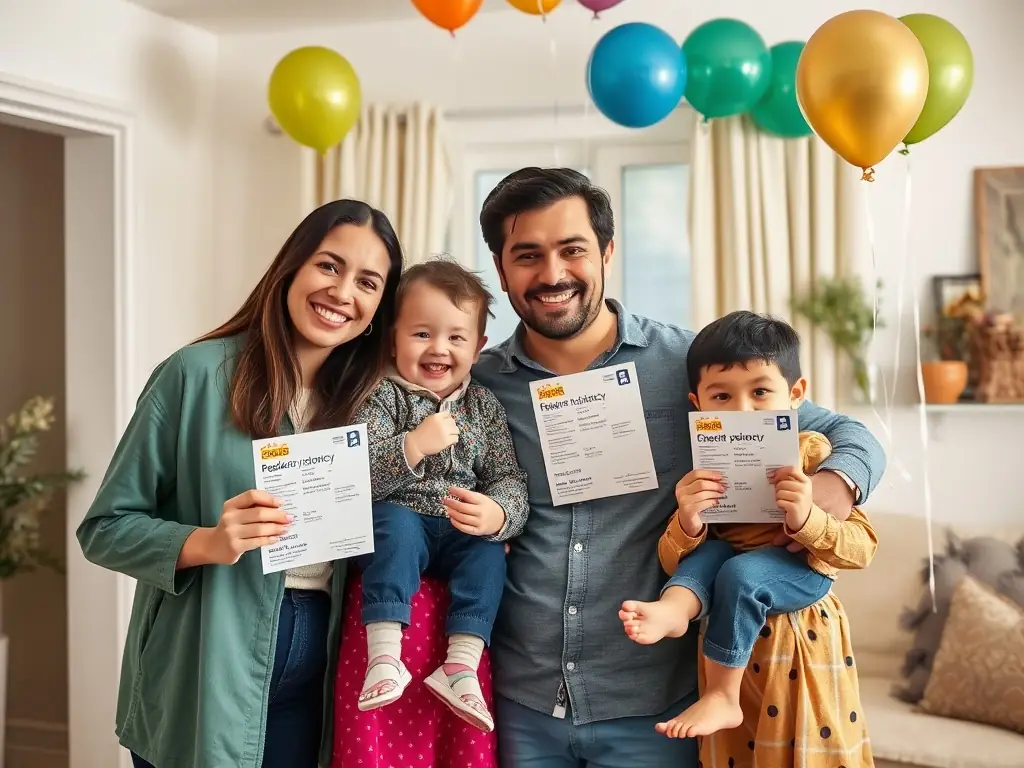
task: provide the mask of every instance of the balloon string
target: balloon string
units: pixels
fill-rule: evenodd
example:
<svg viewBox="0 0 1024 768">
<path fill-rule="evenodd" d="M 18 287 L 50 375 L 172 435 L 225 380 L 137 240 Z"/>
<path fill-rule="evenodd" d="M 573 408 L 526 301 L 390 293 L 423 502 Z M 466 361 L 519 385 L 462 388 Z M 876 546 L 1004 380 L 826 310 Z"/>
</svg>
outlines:
<svg viewBox="0 0 1024 768">
<path fill-rule="evenodd" d="M 590 115 L 591 98 L 589 94 L 583 101 L 583 138 L 582 142 L 583 154 L 582 161 L 588 174 L 592 173 L 590 166 L 590 136 L 591 124 Z M 583 25 L 584 44 L 584 50 L 593 50 L 595 43 L 594 39 L 600 31 L 598 28 L 599 18 L 595 11 L 589 25 Z"/>
<path fill-rule="evenodd" d="M 553 143 L 553 150 L 554 164 L 557 168 L 562 166 L 561 155 L 560 108 L 560 101 L 558 95 L 558 80 L 559 74 L 557 45 L 553 29 L 548 24 L 547 31 L 549 42 L 549 50 L 551 65 L 551 81 L 554 87 L 554 95 L 553 114 L 555 139 Z M 543 0 L 538 0 L 538 7 L 543 9 Z"/>
<path fill-rule="evenodd" d="M 908 481 L 912 479 L 899 457 L 895 455 L 887 386 L 885 373 L 877 363 L 878 318 L 879 314 L 878 303 L 878 267 L 876 253 L 876 239 L 874 219 L 871 212 L 869 194 L 866 187 L 863 187 L 864 207 L 872 268 L 872 329 L 868 344 L 867 369 L 864 373 L 868 380 L 868 402 L 872 412 L 880 424 L 884 435 L 886 450 L 893 464 L 904 480 Z M 877 411 L 875 390 L 871 385 L 870 376 L 872 367 L 880 372 L 886 418 Z"/>
<path fill-rule="evenodd" d="M 916 342 L 916 374 L 919 402 L 918 409 L 920 438 L 922 446 L 922 453 L 925 515 L 927 532 L 929 575 L 928 581 L 933 611 L 937 611 L 935 572 L 935 562 L 934 541 L 932 527 L 932 503 L 929 464 L 929 429 L 922 369 L 921 314 L 919 281 L 921 277 L 917 272 L 915 259 L 915 269 L 912 275 L 914 335 Z M 910 213 L 911 185 L 912 176 L 909 157 L 906 159 L 905 216 L 909 221 Z"/>
</svg>

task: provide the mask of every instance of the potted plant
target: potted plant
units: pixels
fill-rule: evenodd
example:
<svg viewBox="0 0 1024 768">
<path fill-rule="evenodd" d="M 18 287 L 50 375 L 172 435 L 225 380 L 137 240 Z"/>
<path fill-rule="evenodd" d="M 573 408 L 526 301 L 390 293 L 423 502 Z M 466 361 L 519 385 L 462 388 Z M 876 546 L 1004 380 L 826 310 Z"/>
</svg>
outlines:
<svg viewBox="0 0 1024 768">
<path fill-rule="evenodd" d="M 60 561 L 44 549 L 40 541 L 40 520 L 55 492 L 82 478 L 83 474 L 77 471 L 67 471 L 49 474 L 25 474 L 26 469 L 36 455 L 40 434 L 51 429 L 55 421 L 53 399 L 36 396 L 30 399 L 0 425 L 0 583 L 17 575 L 44 568 L 62 572 Z M 5 721 L 8 640 L 0 627 L 0 755 L 3 754 L 3 725 Z"/>
<path fill-rule="evenodd" d="M 884 323 L 880 315 L 875 314 L 872 303 L 865 294 L 860 279 L 856 277 L 831 277 L 817 280 L 812 290 L 805 295 L 793 298 L 791 302 L 793 311 L 807 320 L 811 326 L 824 332 L 836 351 L 846 356 L 851 366 L 856 387 L 863 402 L 869 402 L 874 398 L 875 374 L 866 359 L 867 346 L 874 328 L 884 328 Z M 881 280 L 876 287 L 881 290 Z"/>
<path fill-rule="evenodd" d="M 932 347 L 931 352 L 920 363 L 926 403 L 947 405 L 957 403 L 960 399 L 968 385 L 969 369 L 965 356 L 966 332 L 964 325 L 958 318 L 940 317 L 934 325 L 927 326 L 922 330 L 922 334 Z"/>
</svg>

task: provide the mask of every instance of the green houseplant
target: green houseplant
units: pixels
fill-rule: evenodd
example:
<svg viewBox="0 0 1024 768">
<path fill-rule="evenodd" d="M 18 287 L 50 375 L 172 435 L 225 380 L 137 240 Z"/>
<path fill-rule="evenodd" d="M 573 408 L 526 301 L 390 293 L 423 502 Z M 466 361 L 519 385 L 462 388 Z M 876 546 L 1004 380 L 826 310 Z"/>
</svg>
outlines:
<svg viewBox="0 0 1024 768">
<path fill-rule="evenodd" d="M 874 327 L 883 328 L 884 323 L 880 315 L 875 314 L 870 297 L 866 296 L 862 283 L 858 277 L 824 277 L 816 281 L 813 288 L 804 295 L 795 297 L 791 301 L 793 311 L 804 318 L 815 328 L 824 332 L 837 352 L 844 354 L 851 364 L 856 385 L 866 403 L 871 400 L 872 383 L 866 356 L 868 344 Z M 881 280 L 875 288 L 881 290 Z"/>
<path fill-rule="evenodd" d="M 36 455 L 41 434 L 50 430 L 55 422 L 53 399 L 38 396 L 29 399 L 0 426 L 0 580 L 5 580 L 19 574 L 46 567 L 61 571 L 59 560 L 45 550 L 40 543 L 40 520 L 50 503 L 55 492 L 82 478 L 83 474 L 78 471 L 65 471 L 48 474 L 23 474 Z"/>
</svg>

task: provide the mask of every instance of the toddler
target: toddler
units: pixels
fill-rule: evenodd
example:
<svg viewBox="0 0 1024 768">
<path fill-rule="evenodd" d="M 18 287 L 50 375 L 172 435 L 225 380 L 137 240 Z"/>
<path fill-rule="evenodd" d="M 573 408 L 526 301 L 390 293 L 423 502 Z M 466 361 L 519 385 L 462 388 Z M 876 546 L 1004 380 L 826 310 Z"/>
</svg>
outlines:
<svg viewBox="0 0 1024 768">
<path fill-rule="evenodd" d="M 708 617 L 702 645 L 707 682 L 698 702 L 657 729 L 671 737 L 697 737 L 740 726 L 744 718 L 740 705 L 740 686 L 752 649 L 768 615 L 790 613 L 813 605 L 828 594 L 838 569 L 866 568 L 878 544 L 865 516 L 855 508 L 847 521 L 841 521 L 814 505 L 809 477 L 832 450 L 823 435 L 808 432 L 800 435 L 801 465 L 779 469 L 774 476 L 776 502 L 785 515 L 785 524 L 703 524 L 699 514 L 715 505 L 726 489 L 728 480 L 712 470 L 692 470 L 676 485 L 678 509 L 669 525 L 674 542 L 684 541 L 677 568 L 657 602 L 624 601 L 619 614 L 629 638 L 644 645 L 685 634 L 691 621 Z M 800 371 L 798 335 L 787 323 L 741 310 L 707 325 L 693 340 L 687 359 L 691 403 L 699 410 L 782 410 L 799 408 L 808 386 Z M 782 531 L 805 548 L 807 553 L 772 545 Z"/>
<path fill-rule="evenodd" d="M 368 665 L 357 708 L 364 711 L 390 704 L 399 698 L 412 679 L 401 658 L 402 628 L 409 625 L 412 599 L 419 589 L 421 575 L 427 567 L 450 584 L 451 604 L 447 619 L 448 652 L 445 663 L 424 680 L 427 688 L 460 717 L 485 732 L 493 730 L 493 719 L 484 702 L 477 674 L 483 648 L 489 641 L 505 581 L 505 551 L 503 542 L 521 533 L 528 514 L 526 475 L 519 467 L 503 407 L 490 391 L 471 380 L 470 372 L 486 341 L 485 327 L 493 298 L 478 277 L 451 261 L 438 260 L 411 266 L 400 279 L 393 345 L 394 370 L 372 395 L 358 420 L 367 422 L 372 480 L 375 550 L 362 561 L 363 620 L 368 641 Z"/>
</svg>

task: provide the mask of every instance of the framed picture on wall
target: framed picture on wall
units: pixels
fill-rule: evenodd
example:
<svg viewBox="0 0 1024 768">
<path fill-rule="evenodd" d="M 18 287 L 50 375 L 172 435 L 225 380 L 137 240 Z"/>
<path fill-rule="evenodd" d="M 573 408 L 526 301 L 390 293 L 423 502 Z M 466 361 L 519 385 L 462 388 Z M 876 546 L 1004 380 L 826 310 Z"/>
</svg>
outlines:
<svg viewBox="0 0 1024 768">
<path fill-rule="evenodd" d="M 975 195 L 975 217 L 978 258 L 982 292 L 986 299 L 987 308 L 993 311 L 1009 313 L 1024 321 L 1024 167 L 1005 167 L 1001 168 L 977 168 L 974 173 Z"/>
<path fill-rule="evenodd" d="M 933 295 L 936 318 L 947 318 L 962 317 L 966 309 L 980 306 L 983 302 L 982 274 L 964 274 L 962 275 L 937 275 L 932 277 L 933 287 Z"/>
</svg>

